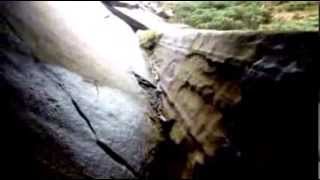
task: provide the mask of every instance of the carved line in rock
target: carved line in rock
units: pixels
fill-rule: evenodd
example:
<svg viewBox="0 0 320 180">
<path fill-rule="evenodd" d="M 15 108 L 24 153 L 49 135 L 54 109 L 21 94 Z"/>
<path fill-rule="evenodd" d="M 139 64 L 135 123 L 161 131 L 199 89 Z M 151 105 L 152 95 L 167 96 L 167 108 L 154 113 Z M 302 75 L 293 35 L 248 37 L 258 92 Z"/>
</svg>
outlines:
<svg viewBox="0 0 320 180">
<path fill-rule="evenodd" d="M 96 143 L 103 151 L 115 161 L 126 168 L 127 169 L 136 177 L 140 177 L 139 173 L 123 158 L 109 147 L 105 142 L 103 142 L 96 132 L 92 125 L 90 120 L 81 109 L 77 102 L 76 101 L 72 96 L 66 89 L 63 84 L 58 82 L 57 78 L 52 71 L 44 66 L 41 66 L 40 70 L 41 69 L 46 69 L 46 71 L 50 73 L 51 74 L 49 74 L 44 71 L 43 71 L 46 76 L 54 82 L 69 96 L 72 103 L 74 107 L 79 114 L 84 120 L 88 126 L 90 130 L 94 136 Z"/>
</svg>

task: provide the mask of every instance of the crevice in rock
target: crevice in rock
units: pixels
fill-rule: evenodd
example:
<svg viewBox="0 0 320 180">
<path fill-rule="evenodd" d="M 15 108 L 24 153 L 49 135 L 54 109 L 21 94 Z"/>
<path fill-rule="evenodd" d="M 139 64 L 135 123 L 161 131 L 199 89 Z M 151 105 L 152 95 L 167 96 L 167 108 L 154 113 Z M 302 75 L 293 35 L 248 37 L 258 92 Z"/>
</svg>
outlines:
<svg viewBox="0 0 320 180">
<path fill-rule="evenodd" d="M 167 117 L 162 113 L 163 109 L 162 98 L 165 98 L 169 101 L 168 96 L 164 90 L 157 83 L 156 85 L 150 82 L 141 76 L 133 72 L 133 74 L 141 88 L 147 93 L 148 100 L 151 107 L 151 114 L 149 117 L 154 125 L 159 129 L 162 140 L 158 144 L 153 151 L 153 155 L 154 159 L 145 167 L 143 173 L 143 177 L 147 179 L 159 178 L 160 177 L 164 179 L 172 178 L 175 179 L 184 178 L 188 178 L 192 176 L 188 175 L 192 170 L 188 164 L 190 156 L 195 152 L 198 151 L 204 154 L 205 151 L 202 146 L 195 138 L 190 132 L 189 128 L 185 127 L 186 132 L 186 136 L 180 143 L 176 143 L 174 139 L 170 136 L 173 128 L 178 121 Z M 174 111 L 178 111 L 177 110 L 172 102 L 167 102 L 173 107 Z M 180 117 L 181 119 L 181 114 L 178 112 L 176 112 Z M 153 102 L 157 102 L 156 104 Z"/>
<path fill-rule="evenodd" d="M 88 118 L 83 112 L 80 108 L 79 106 L 73 98 L 71 96 L 71 100 L 73 105 L 77 111 L 80 116 L 86 121 L 86 123 L 89 127 L 92 133 L 96 136 L 97 136 L 97 134 L 92 125 L 89 119 Z"/>
<path fill-rule="evenodd" d="M 137 173 L 133 167 L 124 159 L 110 148 L 107 144 L 103 142 L 98 138 L 96 138 L 96 142 L 99 147 L 104 150 L 105 153 L 107 154 L 114 160 L 118 163 L 122 165 L 128 169 L 134 176 L 138 178 L 139 177 L 140 177 L 139 173 Z"/>
<path fill-rule="evenodd" d="M 107 154 L 114 160 L 118 163 L 126 167 L 131 173 L 137 177 L 139 177 L 139 175 L 129 163 L 119 155 L 110 148 L 107 144 L 100 140 L 89 119 L 80 108 L 79 106 L 73 98 L 71 96 L 71 100 L 75 108 L 81 117 L 85 120 L 91 131 L 94 135 L 96 140 L 97 145 Z"/>
<path fill-rule="evenodd" d="M 124 166 L 127 170 L 131 172 L 135 177 L 140 177 L 139 173 L 123 158 L 109 147 L 107 144 L 100 139 L 97 133 L 93 127 L 90 120 L 81 109 L 77 102 L 76 101 L 72 96 L 66 89 L 63 84 L 58 82 L 52 78 L 53 75 L 56 79 L 57 78 L 53 72 L 49 69 L 46 67 L 42 65 L 38 65 L 40 66 L 40 69 L 44 69 L 47 71 L 43 71 L 45 75 L 55 83 L 69 96 L 72 103 L 78 113 L 81 117 L 83 119 L 84 119 L 89 128 L 93 135 L 97 145 L 110 157 L 116 162 L 120 165 Z"/>
</svg>

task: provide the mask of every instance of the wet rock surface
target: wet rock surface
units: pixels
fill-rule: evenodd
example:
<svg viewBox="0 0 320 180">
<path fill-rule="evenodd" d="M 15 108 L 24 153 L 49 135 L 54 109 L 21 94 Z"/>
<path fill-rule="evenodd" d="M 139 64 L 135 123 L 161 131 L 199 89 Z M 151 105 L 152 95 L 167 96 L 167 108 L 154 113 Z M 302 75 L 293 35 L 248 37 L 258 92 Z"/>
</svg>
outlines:
<svg viewBox="0 0 320 180">
<path fill-rule="evenodd" d="M 35 56 L 47 63 L 61 66 L 79 75 L 89 82 L 95 82 L 100 86 L 106 86 L 123 90 L 134 95 L 139 94 L 139 87 L 129 71 L 133 71 L 147 78 L 148 80 L 148 71 L 139 46 L 138 39 L 130 27 L 118 17 L 110 12 L 101 2 L 81 2 L 77 3 L 69 2 L 23 2 L 19 2 L 4 3 L 0 4 L 1 14 L 6 17 L 12 28 L 20 38 L 25 40 L 26 44 L 30 47 Z"/>
<path fill-rule="evenodd" d="M 98 178 L 129 178 L 138 177 L 148 156 L 148 152 L 152 149 L 156 142 L 155 131 L 148 120 L 144 115 L 143 105 L 122 92 L 108 88 L 101 88 L 98 95 L 94 85 L 83 82 L 80 77 L 63 68 L 34 62 L 34 60 L 30 55 L 22 54 L 11 49 L 1 49 L 1 63 L 0 67 L 1 77 L 1 98 L 5 103 L 1 105 L 1 112 L 5 129 L 3 134 L 17 130 L 16 134 L 6 139 L 3 145 L 9 147 L 5 162 L 13 165 L 20 164 L 22 167 L 5 167 L 11 172 L 23 170 L 23 176 L 27 176 L 34 172 L 46 172 L 44 176 L 53 175 L 58 177 L 81 178 L 87 177 Z M 44 169 L 35 171 L 33 164 L 28 165 L 23 162 L 32 163 Z M 28 157 L 33 161 L 23 161 Z"/>
<path fill-rule="evenodd" d="M 143 95 L 138 93 L 129 93 L 120 88 L 116 88 L 105 85 L 103 86 L 87 80 L 80 74 L 62 66 L 52 63 L 46 63 L 47 59 L 38 58 L 33 52 L 28 43 L 18 37 L 8 25 L 8 21 L 1 16 L 0 51 L 0 89 L 2 102 L 0 112 L 2 116 L 4 129 L 2 133 L 4 139 L 2 152 L 6 155 L 3 160 L 5 174 L 11 177 L 36 178 L 74 178 L 78 179 L 89 178 L 107 178 L 128 179 L 141 177 L 152 151 L 158 143 L 159 134 L 147 116 L 148 106 Z M 131 87 L 133 91 L 140 92 L 139 86 L 137 84 Z M 128 79 L 135 81 L 134 75 L 128 73 Z"/>
<path fill-rule="evenodd" d="M 126 36 L 121 36 L 117 45 L 109 42 L 112 36 L 105 36 L 99 31 L 102 38 L 108 46 L 95 46 L 91 50 L 84 48 L 94 45 L 91 34 L 77 29 L 80 34 L 70 33 L 66 39 L 54 37 L 68 29 L 61 25 L 57 30 L 55 24 L 60 21 L 49 15 L 38 19 L 38 15 L 45 12 L 38 4 L 25 4 L 19 1 L 14 8 L 21 9 L 20 15 L 9 9 L 0 13 L 8 12 L 12 20 L 1 18 L 1 24 L 11 25 L 15 27 L 0 26 L 0 98 L 4 101 L 0 105 L 0 112 L 3 118 L 3 152 L 6 156 L 3 161 L 5 175 L 22 177 L 59 179 L 64 178 L 169 178 L 173 179 L 190 178 L 199 179 L 218 178 L 261 177 L 270 178 L 283 176 L 306 177 L 313 175 L 312 160 L 316 159 L 317 154 L 310 151 L 316 126 L 312 122 L 314 95 L 317 84 L 310 80 L 316 76 L 318 54 L 319 34 L 315 32 L 274 33 L 233 31 L 213 31 L 171 28 L 166 29 L 158 26 L 150 26 L 150 30 L 160 28 L 160 32 L 145 33 L 149 36 L 141 41 L 148 62 L 154 76 L 154 80 L 147 75 L 146 66 L 135 46 L 137 42 L 133 37 L 127 45 L 134 51 L 120 53 L 109 49 L 118 49 Z M 105 29 L 122 30 L 117 33 L 133 34 L 129 27 L 108 11 Z M 118 71 L 107 71 L 117 64 L 115 60 L 128 61 L 123 57 L 132 57 L 124 69 L 118 66 Z M 107 52 L 94 57 L 96 48 Z M 21 7 L 32 7 L 35 11 L 29 14 L 27 10 Z M 49 51 L 61 46 L 66 47 L 55 51 Z M 129 10 L 137 6 L 123 6 Z M 100 14 L 95 22 L 102 22 Z M 89 17 L 82 20 L 90 24 Z M 135 56 L 139 63 L 135 64 Z M 80 9 L 86 7 L 83 3 Z"/>
</svg>

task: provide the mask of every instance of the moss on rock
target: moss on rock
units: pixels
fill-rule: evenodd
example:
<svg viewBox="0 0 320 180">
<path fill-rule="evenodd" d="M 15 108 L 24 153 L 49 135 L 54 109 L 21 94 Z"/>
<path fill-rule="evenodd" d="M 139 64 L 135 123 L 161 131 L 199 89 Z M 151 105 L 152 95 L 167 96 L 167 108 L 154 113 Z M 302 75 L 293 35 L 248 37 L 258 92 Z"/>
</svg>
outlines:
<svg viewBox="0 0 320 180">
<path fill-rule="evenodd" d="M 155 31 L 151 30 L 145 30 L 143 31 L 138 31 L 139 42 L 141 47 L 147 49 L 152 49 L 154 47 L 161 37 L 161 34 Z"/>
</svg>

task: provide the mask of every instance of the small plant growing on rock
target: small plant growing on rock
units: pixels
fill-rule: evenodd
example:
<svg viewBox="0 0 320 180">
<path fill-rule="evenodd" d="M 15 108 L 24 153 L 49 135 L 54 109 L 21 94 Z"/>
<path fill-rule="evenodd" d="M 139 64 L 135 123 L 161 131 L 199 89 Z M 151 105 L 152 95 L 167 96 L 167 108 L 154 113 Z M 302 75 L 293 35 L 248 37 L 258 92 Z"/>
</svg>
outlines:
<svg viewBox="0 0 320 180">
<path fill-rule="evenodd" d="M 145 49 L 150 49 L 154 48 L 154 47 L 161 37 L 161 34 L 155 31 L 151 30 L 146 30 L 144 31 L 139 31 L 137 32 L 139 39 L 140 46 Z"/>
</svg>

